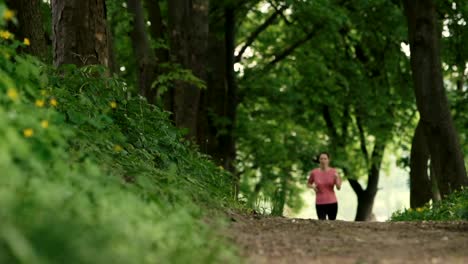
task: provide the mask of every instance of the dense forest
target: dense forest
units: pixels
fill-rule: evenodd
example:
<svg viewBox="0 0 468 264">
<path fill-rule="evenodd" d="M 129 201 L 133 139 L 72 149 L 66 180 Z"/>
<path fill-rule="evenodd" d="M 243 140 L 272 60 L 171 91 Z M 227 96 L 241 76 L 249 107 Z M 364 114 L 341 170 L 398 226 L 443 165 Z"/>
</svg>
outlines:
<svg viewBox="0 0 468 264">
<path fill-rule="evenodd" d="M 395 220 L 445 220 L 468 219 L 467 167 L 468 163 L 468 2 L 464 0 L 316 0 L 312 1 L 290 0 L 0 0 L 0 215 L 0 263 L 62 263 L 72 259 L 77 263 L 188 263 L 239 262 L 235 246 L 218 234 L 226 225 L 226 211 L 282 216 L 287 208 L 298 212 L 308 201 L 302 199 L 309 171 L 316 166 L 316 156 L 323 151 L 329 152 L 334 166 L 357 195 L 356 221 L 371 221 L 381 173 L 395 157 L 398 166 L 407 171 L 411 207 L 394 215 Z"/>
</svg>

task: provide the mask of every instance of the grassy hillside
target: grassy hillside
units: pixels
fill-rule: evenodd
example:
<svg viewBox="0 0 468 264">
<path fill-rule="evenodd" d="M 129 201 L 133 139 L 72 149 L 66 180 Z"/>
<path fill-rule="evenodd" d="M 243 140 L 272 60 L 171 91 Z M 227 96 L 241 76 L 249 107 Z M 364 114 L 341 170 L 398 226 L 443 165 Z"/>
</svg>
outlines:
<svg viewBox="0 0 468 264">
<path fill-rule="evenodd" d="M 225 207 L 234 205 L 231 193 L 231 177 L 190 146 L 168 120 L 168 114 L 148 104 L 139 97 L 131 96 L 125 83 L 109 76 L 104 69 L 97 67 L 61 69 L 59 73 L 33 58 L 17 54 L 14 50 L 29 43 L 8 38 L 2 33 L 0 48 L 0 172 L 0 263 L 203 263 L 238 262 L 233 249 L 217 235 L 216 228 L 222 226 L 222 221 L 214 220 L 209 225 L 201 220 Z"/>
</svg>

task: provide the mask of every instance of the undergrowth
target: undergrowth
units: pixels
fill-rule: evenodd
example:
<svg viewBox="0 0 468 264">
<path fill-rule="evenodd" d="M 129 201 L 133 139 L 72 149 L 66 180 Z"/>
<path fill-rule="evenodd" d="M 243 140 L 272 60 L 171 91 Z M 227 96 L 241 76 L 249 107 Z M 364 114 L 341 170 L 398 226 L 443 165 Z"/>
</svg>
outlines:
<svg viewBox="0 0 468 264">
<path fill-rule="evenodd" d="M 391 221 L 420 221 L 424 220 L 443 221 L 468 220 L 468 189 L 464 189 L 459 191 L 456 191 L 441 201 L 433 203 L 429 203 L 422 207 L 414 209 L 409 208 L 402 211 L 398 211 L 394 213 L 391 218 Z"/>
<path fill-rule="evenodd" d="M 6 30 L 2 30 L 0 47 L 0 263 L 231 263 L 239 261 L 234 248 L 216 233 L 223 224 L 222 220 L 205 221 L 208 211 L 215 211 L 236 205 L 232 198 L 231 176 L 193 148 L 170 123 L 168 114 L 148 104 L 142 98 L 132 95 L 125 83 L 109 75 L 103 68 L 92 66 L 79 69 L 71 66 L 57 70 L 44 65 L 35 58 L 17 53 L 17 48 L 28 45 L 29 41 L 14 40 L 14 36 L 5 39 Z M 0 14 L 5 13 L 6 7 L 0 3 Z M 0 27 L 6 25 L 2 20 Z"/>
</svg>

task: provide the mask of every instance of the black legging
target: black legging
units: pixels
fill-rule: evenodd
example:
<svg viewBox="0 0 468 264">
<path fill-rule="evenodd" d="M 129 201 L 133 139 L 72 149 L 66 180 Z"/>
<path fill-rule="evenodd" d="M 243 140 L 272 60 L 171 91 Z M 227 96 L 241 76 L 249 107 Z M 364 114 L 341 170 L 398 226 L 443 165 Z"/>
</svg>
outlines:
<svg viewBox="0 0 468 264">
<path fill-rule="evenodd" d="M 338 204 L 337 203 L 334 203 L 330 204 L 316 204 L 316 210 L 319 220 L 326 220 L 326 216 L 328 215 L 328 219 L 331 220 L 335 220 L 336 218 L 338 208 Z"/>
</svg>

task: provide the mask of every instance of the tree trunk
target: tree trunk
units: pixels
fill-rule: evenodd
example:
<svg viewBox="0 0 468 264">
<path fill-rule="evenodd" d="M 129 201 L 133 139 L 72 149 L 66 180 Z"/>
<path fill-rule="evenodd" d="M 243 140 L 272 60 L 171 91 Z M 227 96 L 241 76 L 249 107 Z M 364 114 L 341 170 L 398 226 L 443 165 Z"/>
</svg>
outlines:
<svg viewBox="0 0 468 264">
<path fill-rule="evenodd" d="M 64 64 L 73 64 L 80 66 L 98 64 L 109 66 L 108 30 L 106 24 L 106 8 L 104 0 L 51 0 L 52 14 L 54 66 L 60 66 Z"/>
<path fill-rule="evenodd" d="M 163 19 L 159 3 L 159 0 L 146 0 L 146 5 L 148 12 L 148 18 L 151 23 L 150 30 L 150 34 L 153 40 L 159 43 L 166 43 L 167 37 L 167 30 L 164 25 Z M 156 58 L 156 78 L 166 73 L 168 71 L 160 65 L 169 62 L 169 51 L 167 48 L 158 46 L 154 49 L 154 53 Z M 169 111 L 173 112 L 173 90 L 169 90 L 161 96 L 164 104 L 164 108 Z M 159 97 L 158 91 L 159 93 L 158 87 L 155 87 L 156 91 L 156 96 Z"/>
<path fill-rule="evenodd" d="M 440 55 L 440 32 L 436 18 L 436 12 L 433 0 L 404 0 L 404 6 L 408 23 L 411 58 L 411 63 L 417 106 L 421 117 L 420 121 L 425 135 L 431 158 L 431 162 L 434 167 L 435 174 L 440 175 L 439 188 L 442 196 L 446 195 L 457 189 L 468 185 L 468 179 L 460 146 L 451 115 L 443 84 Z"/>
<path fill-rule="evenodd" d="M 145 16 L 141 0 L 127 0 L 127 7 L 129 12 L 133 18 L 133 27 L 131 33 L 133 51 L 136 59 L 139 91 L 142 96 L 146 98 L 149 103 L 154 104 L 155 97 L 157 90 L 150 87 L 156 78 L 156 59 L 152 49 L 151 48 L 149 39 L 146 30 Z"/>
<path fill-rule="evenodd" d="M 225 136 L 222 140 L 223 144 L 222 145 L 226 151 L 224 157 L 225 165 L 224 163 L 225 168 L 232 172 L 234 176 L 235 192 L 237 195 L 238 191 L 239 177 L 235 170 L 236 151 L 234 131 L 236 127 L 236 117 L 238 101 L 238 90 L 234 68 L 235 58 L 235 27 L 236 25 L 235 10 L 232 6 L 225 9 L 225 15 L 226 19 L 225 26 L 226 58 L 227 88 L 227 117 L 229 121 L 227 125 L 227 131 Z"/>
<path fill-rule="evenodd" d="M 236 197 L 238 192 L 239 178 L 235 171 L 235 160 L 236 156 L 234 132 L 236 118 L 237 98 L 237 88 L 234 69 L 235 29 L 235 23 L 234 10 L 227 5 L 223 10 L 222 19 L 210 20 L 210 31 L 208 63 L 209 62 L 207 81 L 207 90 L 202 91 L 201 100 L 198 135 L 200 148 L 202 151 L 212 156 L 217 163 L 234 174 L 233 183 L 233 190 Z"/>
<path fill-rule="evenodd" d="M 364 192 L 357 195 L 358 197 L 358 204 L 356 212 L 355 221 L 370 221 L 372 218 L 373 208 L 375 197 L 376 194 L 371 194 L 367 192 Z"/>
<path fill-rule="evenodd" d="M 282 216 L 286 202 L 288 186 L 288 174 L 284 172 L 280 179 L 280 185 L 277 189 L 274 196 L 272 212 L 271 214 L 275 216 Z"/>
<path fill-rule="evenodd" d="M 254 189 L 249 196 L 247 201 L 247 205 L 251 208 L 254 207 L 258 200 L 258 197 L 262 188 L 263 188 L 266 182 L 267 181 L 263 175 L 262 175 L 260 179 L 255 185 Z"/>
<path fill-rule="evenodd" d="M 217 25 L 221 21 L 213 21 L 210 26 L 209 48 L 210 52 L 208 62 L 209 63 L 207 81 L 207 89 L 201 92 L 200 107 L 198 130 L 199 145 L 201 151 L 212 156 L 216 163 L 224 167 L 224 156 L 225 148 L 222 144 L 221 139 L 226 132 L 225 122 L 219 122 L 226 117 L 227 88 L 226 77 L 226 71 L 225 42 L 223 37 L 224 33 L 224 28 L 219 29 Z"/>
<path fill-rule="evenodd" d="M 109 24 L 107 24 L 107 30 L 108 36 L 107 34 L 108 42 L 108 53 L 109 58 L 108 67 L 111 73 L 117 73 L 119 70 L 115 52 L 114 41 L 113 34 Z"/>
<path fill-rule="evenodd" d="M 150 30 L 151 37 L 156 41 L 162 41 L 166 40 L 166 30 L 164 26 L 163 19 L 161 11 L 159 4 L 160 0 L 146 0 L 146 4 L 148 12 L 149 17 L 148 18 L 151 23 Z M 159 64 L 168 62 L 169 58 L 168 49 L 161 47 L 157 47 L 155 50 L 156 59 Z"/>
<path fill-rule="evenodd" d="M 457 66 L 458 70 L 458 74 L 459 76 L 456 82 L 457 84 L 457 91 L 460 93 L 464 92 L 463 91 L 464 84 L 465 80 L 465 76 L 466 66 L 465 61 L 462 60 Z"/>
<path fill-rule="evenodd" d="M 41 0 L 7 0 L 6 2 L 10 9 L 15 10 L 17 14 L 18 23 L 18 27 L 13 27 L 13 31 L 19 40 L 22 41 L 27 37 L 30 42 L 30 46 L 26 47 L 25 51 L 44 60 L 47 58 L 47 53 L 48 49 L 44 30 L 43 26 L 44 22 L 42 18 L 41 7 Z"/>
<path fill-rule="evenodd" d="M 432 201 L 435 202 L 440 201 L 441 199 L 440 191 L 439 190 L 437 181 L 433 167 L 434 166 L 429 166 L 430 168 L 430 175 L 432 196 Z"/>
<path fill-rule="evenodd" d="M 208 16 L 209 0 L 171 0 L 168 5 L 169 9 L 169 16 L 170 40 L 171 51 L 176 63 L 181 64 L 183 68 L 191 69 L 194 75 L 202 80 L 206 80 L 206 63 L 208 32 Z M 188 129 L 187 137 L 193 139 L 197 139 L 197 125 L 199 109 L 200 91 L 196 86 L 178 81 L 175 85 L 174 92 L 174 118 L 177 127 Z"/>
<path fill-rule="evenodd" d="M 432 184 L 428 174 L 428 162 L 430 157 L 429 154 L 429 150 L 427 146 L 427 142 L 424 136 L 424 132 L 421 123 L 418 123 L 413 137 L 412 144 L 410 162 L 410 204 L 411 208 L 416 208 L 421 207 L 431 200 L 432 196 Z M 435 177 L 435 175 L 431 175 L 431 177 Z"/>
<path fill-rule="evenodd" d="M 358 198 L 358 204 L 356 214 L 355 221 L 368 221 L 372 219 L 372 213 L 374 201 L 378 190 L 378 185 L 380 174 L 380 169 L 384 153 L 385 147 L 385 142 L 376 138 L 376 142 L 370 159 L 370 168 L 368 174 L 368 180 L 367 187 L 364 191 L 357 180 L 349 179 L 349 181 Z"/>
</svg>

